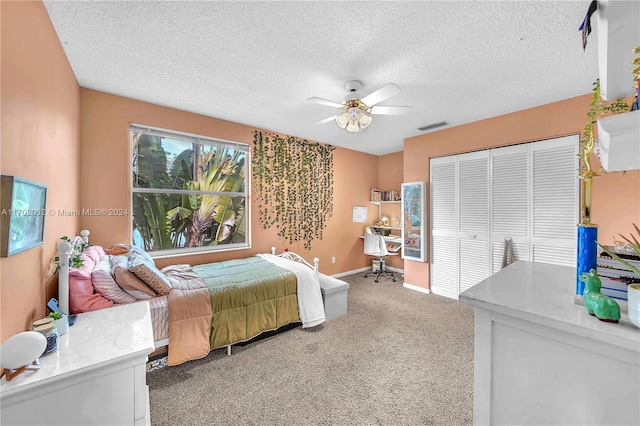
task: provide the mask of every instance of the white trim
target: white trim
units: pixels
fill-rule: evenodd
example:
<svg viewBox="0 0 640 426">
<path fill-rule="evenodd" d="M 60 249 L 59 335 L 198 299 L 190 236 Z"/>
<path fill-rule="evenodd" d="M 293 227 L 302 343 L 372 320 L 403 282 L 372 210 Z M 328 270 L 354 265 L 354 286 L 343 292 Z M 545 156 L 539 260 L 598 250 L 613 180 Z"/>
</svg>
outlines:
<svg viewBox="0 0 640 426">
<path fill-rule="evenodd" d="M 343 277 L 349 275 L 365 272 L 372 272 L 372 268 L 369 266 L 370 267 L 366 267 L 348 271 L 343 272 L 331 275 L 332 277 L 337 278 Z M 391 270 L 397 273 L 404 274 L 404 270 L 402 269 L 397 268 L 393 267 L 387 267 L 386 270 Z"/>
<path fill-rule="evenodd" d="M 134 123 L 130 123 L 130 131 L 147 134 L 174 139 L 181 139 L 187 142 L 208 145 L 225 146 L 223 147 L 234 149 L 248 153 L 251 151 L 251 145 L 248 143 L 233 141 L 202 135 L 178 131 L 151 126 L 147 126 Z"/>
<path fill-rule="evenodd" d="M 191 195 L 208 195 L 231 196 L 229 197 L 238 196 L 246 196 L 246 194 L 242 192 L 222 192 L 191 190 L 169 189 L 148 188 L 138 187 L 133 187 L 133 192 L 142 193 L 147 193 L 154 194 L 158 193 L 163 194 Z"/>
<path fill-rule="evenodd" d="M 405 282 L 404 284 L 403 282 L 403 287 L 408 289 L 416 291 L 422 293 L 427 294 L 431 294 L 431 293 L 430 289 L 415 285 L 411 284 Z"/>
<path fill-rule="evenodd" d="M 148 255 L 155 259 L 172 258 L 186 256 L 234 251 L 241 250 L 248 250 L 252 247 L 247 243 L 231 243 L 227 244 L 212 246 L 204 246 L 196 247 L 171 249 L 154 251 L 147 251 Z M 225 247 L 218 249 L 212 249 L 212 247 Z"/>
<path fill-rule="evenodd" d="M 353 274 L 358 273 L 364 272 L 371 271 L 371 267 L 364 267 L 366 268 L 361 268 L 354 270 L 347 271 L 332 275 L 332 277 L 337 278 Z"/>
<path fill-rule="evenodd" d="M 241 243 L 229 243 L 220 245 L 172 248 L 147 252 L 153 259 L 171 258 L 192 255 L 206 254 L 240 250 L 247 250 L 252 248 L 251 242 L 252 228 L 251 218 L 252 210 L 251 186 L 252 178 L 251 171 L 252 167 L 251 144 L 242 142 L 238 142 L 150 126 L 146 126 L 129 122 L 129 154 L 128 158 L 129 180 L 129 199 L 128 232 L 130 243 L 134 244 L 133 234 L 134 226 L 133 221 L 134 193 L 180 194 L 221 195 L 232 197 L 245 197 L 245 212 L 243 220 L 245 224 L 245 241 Z M 245 192 L 218 192 L 136 187 L 132 179 L 133 173 L 132 159 L 134 154 L 133 145 L 133 137 L 134 133 L 152 134 L 158 136 L 203 145 L 233 149 L 244 153 L 245 159 L 245 171 L 244 182 Z"/>
</svg>

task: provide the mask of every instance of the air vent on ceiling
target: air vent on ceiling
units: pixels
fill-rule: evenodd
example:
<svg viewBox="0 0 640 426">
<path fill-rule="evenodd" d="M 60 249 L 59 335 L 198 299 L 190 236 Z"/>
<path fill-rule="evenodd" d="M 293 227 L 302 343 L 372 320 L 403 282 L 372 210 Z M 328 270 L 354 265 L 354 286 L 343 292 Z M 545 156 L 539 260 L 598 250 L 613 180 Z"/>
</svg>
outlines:
<svg viewBox="0 0 640 426">
<path fill-rule="evenodd" d="M 445 121 L 441 121 L 441 122 L 431 124 L 420 127 L 418 129 L 422 131 L 432 130 L 432 129 L 448 125 L 449 123 Z"/>
</svg>

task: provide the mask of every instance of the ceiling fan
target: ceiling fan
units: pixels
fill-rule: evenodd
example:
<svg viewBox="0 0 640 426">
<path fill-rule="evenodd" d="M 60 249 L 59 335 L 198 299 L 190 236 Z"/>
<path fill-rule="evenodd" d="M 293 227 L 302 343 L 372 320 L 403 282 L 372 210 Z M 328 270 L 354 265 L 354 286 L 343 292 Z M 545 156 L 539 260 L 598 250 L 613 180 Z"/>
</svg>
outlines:
<svg viewBox="0 0 640 426">
<path fill-rule="evenodd" d="M 364 97 L 360 98 L 358 92 L 362 85 L 361 81 L 355 80 L 347 82 L 345 86 L 349 93 L 341 104 L 340 103 L 316 97 L 307 98 L 308 101 L 336 108 L 340 110 L 337 114 L 320 121 L 317 124 L 323 123 L 335 120 L 339 127 L 353 133 L 357 132 L 369 126 L 372 120 L 371 115 L 375 114 L 384 115 L 402 115 L 408 113 L 412 107 L 404 106 L 382 106 L 377 104 L 399 93 L 401 89 L 396 85 L 390 82 L 377 90 Z"/>
</svg>

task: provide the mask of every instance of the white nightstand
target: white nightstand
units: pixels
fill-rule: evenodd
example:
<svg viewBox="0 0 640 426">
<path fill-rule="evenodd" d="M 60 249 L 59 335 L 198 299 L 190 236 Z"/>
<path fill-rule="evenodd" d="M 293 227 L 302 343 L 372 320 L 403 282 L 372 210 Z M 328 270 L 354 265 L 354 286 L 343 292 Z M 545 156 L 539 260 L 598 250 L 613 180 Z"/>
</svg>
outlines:
<svg viewBox="0 0 640 426">
<path fill-rule="evenodd" d="M 148 388 L 146 384 L 146 363 L 149 355 L 154 349 L 151 318 L 148 301 L 131 304 L 80 314 L 68 333 L 60 337 L 58 352 L 40 358 L 41 368 L 36 371 L 26 371 L 7 383 L 5 376 L 0 381 L 0 424 L 5 425 L 19 424 L 24 425 L 87 425 L 91 424 L 118 425 L 150 425 Z"/>
</svg>

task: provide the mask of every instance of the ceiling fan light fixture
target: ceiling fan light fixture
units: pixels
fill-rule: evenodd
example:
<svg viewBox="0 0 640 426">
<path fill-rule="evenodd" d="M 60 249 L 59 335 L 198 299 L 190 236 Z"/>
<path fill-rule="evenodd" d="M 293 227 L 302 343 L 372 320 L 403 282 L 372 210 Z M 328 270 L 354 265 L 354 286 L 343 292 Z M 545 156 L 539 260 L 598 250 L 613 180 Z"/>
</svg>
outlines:
<svg viewBox="0 0 640 426">
<path fill-rule="evenodd" d="M 358 116 L 358 122 L 360 126 L 361 129 L 366 129 L 364 128 L 368 127 L 372 120 L 372 118 L 366 114 L 364 113 L 359 113 Z"/>
<path fill-rule="evenodd" d="M 345 113 L 341 114 L 336 117 L 336 121 L 339 127 L 344 128 L 349 132 L 354 133 L 359 131 L 365 128 L 370 124 L 372 120 L 370 116 L 364 111 L 360 108 L 355 106 L 351 106 Z"/>
<path fill-rule="evenodd" d="M 360 98 L 359 90 L 363 84 L 359 81 L 353 80 L 346 83 L 346 89 L 350 92 L 343 102 L 339 103 L 316 97 L 310 97 L 306 100 L 320 104 L 337 108 L 341 111 L 337 114 L 320 121 L 319 123 L 324 123 L 335 119 L 337 125 L 341 128 L 353 133 L 358 132 L 368 127 L 372 121 L 371 114 L 386 115 L 401 115 L 407 113 L 410 107 L 396 106 L 382 106 L 376 105 L 379 103 L 398 93 L 401 89 L 393 83 L 389 83 L 371 93 L 363 98 Z"/>
<path fill-rule="evenodd" d="M 337 115 L 336 117 L 336 121 L 337 125 L 341 128 L 346 128 L 348 123 L 349 123 L 349 115 L 346 111 L 345 113 Z"/>
<path fill-rule="evenodd" d="M 352 133 L 358 132 L 360 129 L 359 125 L 357 120 L 352 119 L 350 120 L 349 121 L 347 127 L 346 125 L 346 130 Z"/>
</svg>

